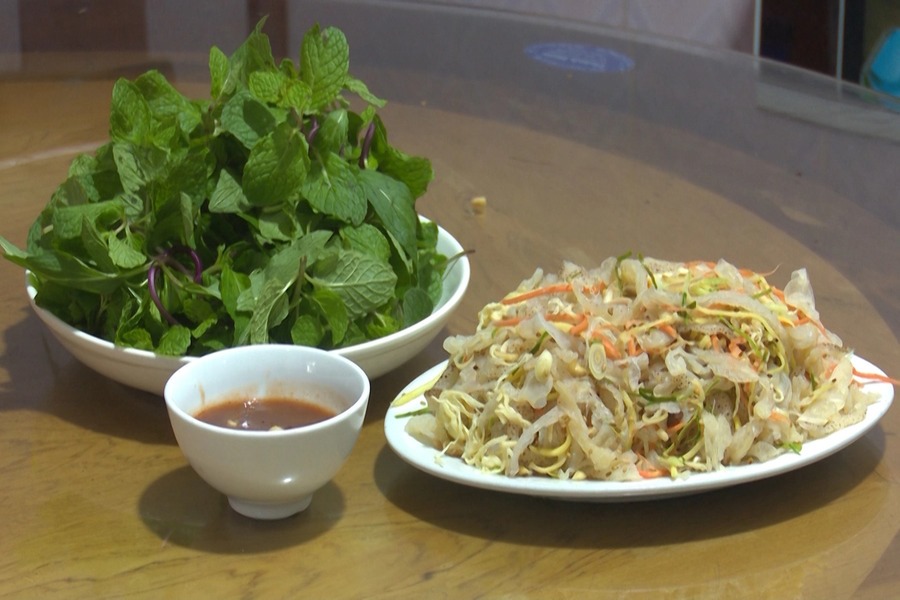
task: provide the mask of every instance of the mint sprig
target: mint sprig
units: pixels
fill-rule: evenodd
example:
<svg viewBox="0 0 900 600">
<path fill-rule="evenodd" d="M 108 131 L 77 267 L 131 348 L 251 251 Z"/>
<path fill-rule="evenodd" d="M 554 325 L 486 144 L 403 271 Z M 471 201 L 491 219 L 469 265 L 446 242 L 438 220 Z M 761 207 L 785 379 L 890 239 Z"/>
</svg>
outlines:
<svg viewBox="0 0 900 600">
<path fill-rule="evenodd" d="M 441 294 L 441 275 L 448 260 L 436 252 L 437 227 L 419 220 L 415 205 L 434 176 L 429 160 L 408 155 L 390 145 L 384 123 L 376 112 L 385 103 L 349 73 L 350 55 L 347 39 L 338 28 L 313 26 L 303 37 L 298 62 L 274 59 L 262 21 L 230 57 L 214 46 L 209 54 L 210 97 L 201 101 L 185 97 L 156 70 L 132 80 L 120 79 L 113 87 L 108 141 L 93 154 L 79 155 L 29 232 L 25 251 L 0 237 L 5 258 L 33 272 L 37 303 L 77 328 L 119 344 L 172 355 L 199 355 L 234 345 L 271 342 L 340 347 L 386 335 L 428 316 Z M 356 95 L 364 107 L 355 113 L 344 94 Z"/>
</svg>

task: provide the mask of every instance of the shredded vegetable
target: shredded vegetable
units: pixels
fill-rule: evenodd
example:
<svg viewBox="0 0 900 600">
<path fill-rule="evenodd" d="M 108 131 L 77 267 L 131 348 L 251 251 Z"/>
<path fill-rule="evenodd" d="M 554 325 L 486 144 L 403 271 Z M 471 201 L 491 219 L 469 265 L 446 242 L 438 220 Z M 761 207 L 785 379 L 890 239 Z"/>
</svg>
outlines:
<svg viewBox="0 0 900 600">
<path fill-rule="evenodd" d="M 428 410 L 411 416 L 405 428 L 412 436 L 484 471 L 511 476 L 543 476 L 563 479 L 628 480 L 714 471 L 726 466 L 765 461 L 783 453 L 802 451 L 802 444 L 862 420 L 874 396 L 865 390 L 866 374 L 854 373 L 850 352 L 838 337 L 822 325 L 806 270 L 796 270 L 782 291 L 767 282 L 766 275 L 735 267 L 727 261 L 678 263 L 626 256 L 608 259 L 592 270 L 566 262 L 559 273 L 546 274 L 540 269 L 507 296 L 482 308 L 475 333 L 448 337 L 443 345 L 449 355 L 447 369 L 425 394 Z"/>
</svg>

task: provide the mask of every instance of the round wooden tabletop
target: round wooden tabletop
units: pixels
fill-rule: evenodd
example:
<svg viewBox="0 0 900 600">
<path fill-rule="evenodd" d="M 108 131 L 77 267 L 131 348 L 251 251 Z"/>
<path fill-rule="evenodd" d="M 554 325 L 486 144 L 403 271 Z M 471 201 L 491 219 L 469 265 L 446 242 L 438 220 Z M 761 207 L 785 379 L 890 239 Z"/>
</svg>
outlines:
<svg viewBox="0 0 900 600">
<path fill-rule="evenodd" d="M 432 160 L 436 177 L 417 207 L 471 250 L 472 280 L 465 298 L 441 335 L 413 360 L 374 381 L 364 430 L 346 464 L 303 514 L 269 523 L 241 517 L 188 466 L 175 441 L 162 398 L 113 383 L 79 363 L 51 336 L 28 306 L 22 269 L 0 260 L 0 559 L 0 597 L 495 598 L 885 598 L 899 595 L 900 417 L 895 407 L 861 439 L 834 455 L 788 474 L 691 496 L 635 502 L 571 502 L 482 490 L 441 480 L 411 467 L 386 445 L 383 415 L 400 389 L 444 358 L 443 337 L 473 331 L 479 308 L 509 292 L 538 267 L 556 271 L 565 260 L 588 266 L 629 251 L 672 260 L 725 259 L 785 281 L 795 268 L 808 269 L 823 322 L 860 355 L 894 376 L 900 374 L 900 203 L 900 113 L 863 89 L 746 56 L 575 23 L 415 3 L 323 2 L 255 3 L 277 11 L 265 25 L 277 53 L 296 58 L 302 33 L 314 23 L 341 27 L 351 46 L 351 72 L 389 103 L 380 112 L 396 147 Z M 241 23 L 212 19 L 200 35 L 181 26 L 199 19 L 194 3 L 166 3 L 169 13 L 151 14 L 152 3 L 126 2 L 116 11 L 80 37 L 58 33 L 82 25 L 84 14 L 62 11 L 26 40 L 0 71 L 0 235 L 19 245 L 77 154 L 92 151 L 107 139 L 112 83 L 154 67 L 194 98 L 209 95 L 208 45 L 233 50 L 256 23 L 252 9 Z"/>
</svg>

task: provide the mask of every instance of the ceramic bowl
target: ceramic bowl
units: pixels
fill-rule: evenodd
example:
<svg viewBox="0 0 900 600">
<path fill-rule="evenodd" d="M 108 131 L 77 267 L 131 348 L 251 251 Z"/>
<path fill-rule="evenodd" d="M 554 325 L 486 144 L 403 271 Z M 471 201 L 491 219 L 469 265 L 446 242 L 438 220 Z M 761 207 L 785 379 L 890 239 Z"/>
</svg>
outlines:
<svg viewBox="0 0 900 600">
<path fill-rule="evenodd" d="M 232 508 L 240 514 L 257 519 L 284 519 L 307 508 L 315 492 L 331 480 L 344 463 L 355 443 L 363 423 L 370 392 L 370 381 L 358 365 L 340 355 L 309 347 L 267 344 L 234 348 L 212 353 L 189 363 L 175 372 L 164 387 L 164 396 L 175 437 L 184 455 L 197 474 L 211 486 L 226 495 Z M 306 402 L 322 406 L 337 414 L 323 421 L 290 429 L 266 430 L 248 430 L 210 424 L 196 417 L 199 411 L 219 403 L 252 398 L 260 399 L 273 398 Z"/>
<path fill-rule="evenodd" d="M 170 357 L 136 349 L 119 347 L 110 342 L 85 333 L 67 324 L 48 311 L 37 306 L 34 301 L 36 291 L 26 275 L 26 286 L 30 301 L 36 313 L 62 345 L 82 363 L 103 375 L 125 385 L 160 395 L 169 377 L 180 367 L 196 359 L 192 357 Z M 470 265 L 468 259 L 464 256 L 452 264 L 444 276 L 442 296 L 431 315 L 422 321 L 382 338 L 331 351 L 356 362 L 372 380 L 398 367 L 419 353 L 437 336 L 461 301 L 466 291 L 470 277 Z M 440 226 L 436 250 L 449 257 L 462 252 L 460 243 Z"/>
</svg>

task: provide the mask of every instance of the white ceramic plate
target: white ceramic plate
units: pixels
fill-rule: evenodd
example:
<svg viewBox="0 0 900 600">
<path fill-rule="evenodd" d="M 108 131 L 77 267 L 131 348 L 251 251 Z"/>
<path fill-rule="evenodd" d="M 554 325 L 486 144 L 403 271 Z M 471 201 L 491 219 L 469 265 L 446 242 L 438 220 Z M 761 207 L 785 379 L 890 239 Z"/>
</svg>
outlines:
<svg viewBox="0 0 900 600">
<path fill-rule="evenodd" d="M 864 420 L 821 439 L 804 443 L 800 454 L 786 453 L 764 463 L 729 467 L 713 473 L 694 473 L 680 479 L 660 478 L 628 482 L 570 481 L 536 477 L 509 478 L 503 475 L 485 473 L 457 458 L 445 456 L 436 450 L 424 445 L 405 432 L 406 418 L 397 416 L 426 407 L 422 396 L 400 406 L 389 408 L 385 418 L 385 432 L 388 443 L 399 456 L 418 469 L 443 479 L 478 488 L 527 495 L 580 501 L 613 502 L 662 498 L 691 494 L 730 486 L 770 477 L 800 468 L 822 459 L 844 448 L 859 438 L 875 425 L 890 407 L 893 397 L 893 386 L 885 383 L 870 383 L 866 387 L 878 395 L 877 401 L 868 407 Z M 445 362 L 425 372 L 406 387 L 401 394 L 425 385 L 443 371 Z M 853 361 L 859 371 L 883 374 L 881 370 L 863 359 L 854 356 Z"/>
<path fill-rule="evenodd" d="M 174 371 L 194 358 L 188 357 L 170 357 L 158 355 L 151 352 L 116 346 L 112 343 L 79 331 L 33 303 L 36 292 L 26 274 L 26 286 L 30 301 L 37 315 L 67 350 L 88 367 L 120 383 L 162 396 L 165 383 Z M 423 350 L 439 333 L 464 296 L 470 277 L 470 265 L 467 257 L 463 256 L 450 267 L 444 277 L 442 297 L 431 316 L 411 326 L 385 337 L 333 351 L 357 363 L 372 380 L 390 371 L 404 363 Z M 436 250 L 449 258 L 463 251 L 459 242 L 440 226 Z"/>
</svg>

